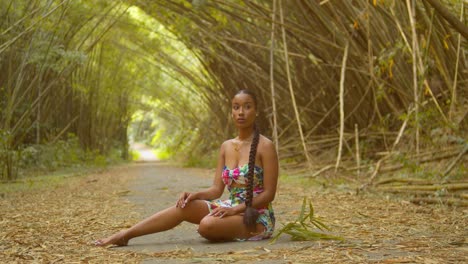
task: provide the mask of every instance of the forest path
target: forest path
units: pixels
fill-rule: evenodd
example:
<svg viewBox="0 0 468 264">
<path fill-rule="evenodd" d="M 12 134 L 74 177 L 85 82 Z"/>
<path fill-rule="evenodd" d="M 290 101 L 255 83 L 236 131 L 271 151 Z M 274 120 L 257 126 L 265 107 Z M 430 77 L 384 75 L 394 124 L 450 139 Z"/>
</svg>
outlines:
<svg viewBox="0 0 468 264">
<path fill-rule="evenodd" d="M 183 168 L 161 162 L 125 164 L 86 175 L 61 176 L 56 180 L 52 177 L 40 177 L 13 184 L 24 184 L 23 191 L 0 193 L 0 263 L 228 263 L 409 263 L 468 263 L 468 209 L 463 207 L 449 207 L 442 205 L 415 205 L 401 198 L 397 199 L 386 195 L 367 193 L 356 195 L 355 190 L 346 184 L 327 186 L 318 185 L 314 179 L 286 176 L 282 171 L 274 204 L 278 230 L 286 223 L 298 217 L 304 196 L 309 197 L 314 206 L 315 214 L 337 234 L 344 237 L 345 241 L 330 241 L 322 240 L 310 242 L 290 241 L 289 235 L 281 236 L 277 243 L 270 245 L 269 241 L 247 242 L 210 243 L 196 233 L 196 225 L 184 224 L 169 231 L 133 239 L 127 247 L 105 248 L 93 246 L 93 241 L 128 227 L 159 210 L 173 205 L 181 191 L 195 191 L 209 186 L 214 176 L 214 170 Z"/>
<path fill-rule="evenodd" d="M 442 206 L 421 206 L 412 204 L 404 200 L 397 200 L 371 194 L 357 195 L 349 187 L 343 186 L 339 188 L 331 189 L 312 184 L 309 179 L 289 178 L 283 177 L 280 181 L 274 207 L 277 218 L 277 230 L 287 222 L 297 218 L 304 196 L 310 197 L 314 205 L 316 214 L 338 234 L 346 238 L 344 242 L 323 240 L 311 242 L 291 241 L 289 235 L 284 235 L 274 244 L 269 244 L 269 240 L 254 242 L 211 243 L 198 235 L 196 225 L 184 223 L 172 230 L 131 240 L 128 246 L 117 250 L 146 253 L 148 257 L 142 263 L 193 263 L 202 262 L 215 263 L 226 262 L 249 263 L 253 261 L 261 263 L 396 263 L 404 262 L 419 263 L 465 263 L 468 259 L 468 228 L 467 208 L 454 208 Z M 128 171 L 133 179 L 128 183 L 129 193 L 125 198 L 132 203 L 139 214 L 144 217 L 174 204 L 181 191 L 196 191 L 210 186 L 214 176 L 214 170 L 182 168 L 161 162 L 153 163 L 139 164 Z"/>
<path fill-rule="evenodd" d="M 131 149 L 139 154 L 138 157 L 137 162 L 153 162 L 158 161 L 158 159 L 153 149 L 149 147 L 142 143 L 136 142 L 133 143 L 132 142 L 130 147 Z"/>
<path fill-rule="evenodd" d="M 129 193 L 125 198 L 132 203 L 136 205 L 136 209 L 143 217 L 147 217 L 158 211 L 174 205 L 181 192 L 186 191 L 197 191 L 210 187 L 214 176 L 212 170 L 188 168 L 184 168 L 173 166 L 163 162 L 155 162 L 153 163 L 139 164 L 134 170 L 133 180 L 128 184 Z M 230 252 L 255 250 L 266 253 L 269 250 L 277 248 L 286 248 L 293 249 L 313 244 L 310 242 L 291 242 L 288 238 L 284 237 L 274 244 L 270 245 L 268 240 L 260 241 L 212 243 L 203 238 L 196 232 L 197 225 L 187 223 L 183 223 L 177 227 L 168 231 L 136 238 L 131 240 L 127 247 L 118 249 L 150 253 L 154 253 L 168 251 L 178 252 L 185 251 L 195 255 L 220 254 L 226 254 Z M 158 263 L 167 262 L 167 259 L 155 259 L 147 259 L 144 263 Z M 271 259 L 267 261 L 271 264 Z"/>
</svg>

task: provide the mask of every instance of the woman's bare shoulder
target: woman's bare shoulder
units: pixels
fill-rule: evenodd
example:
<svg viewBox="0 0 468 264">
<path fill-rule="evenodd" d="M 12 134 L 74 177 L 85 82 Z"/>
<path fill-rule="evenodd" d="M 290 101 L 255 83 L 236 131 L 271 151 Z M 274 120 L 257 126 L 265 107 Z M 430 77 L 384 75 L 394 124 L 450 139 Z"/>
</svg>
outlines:
<svg viewBox="0 0 468 264">
<path fill-rule="evenodd" d="M 227 148 L 232 145 L 232 141 L 235 139 L 227 139 L 229 140 L 225 140 L 221 145 L 220 150 L 223 151 Z"/>
<path fill-rule="evenodd" d="M 275 147 L 273 142 L 270 139 L 263 135 L 260 135 L 260 138 L 258 148 L 265 151 L 271 151 L 271 150 L 275 151 Z"/>
<path fill-rule="evenodd" d="M 222 146 L 224 146 L 230 143 L 230 141 L 231 143 L 233 139 L 228 139 L 224 141 L 221 145 Z"/>
<path fill-rule="evenodd" d="M 259 154 L 263 168 L 268 170 L 270 173 L 278 170 L 278 158 L 276 150 L 275 145 L 271 140 L 264 136 L 261 136 L 260 139 L 258 149 Z"/>
</svg>

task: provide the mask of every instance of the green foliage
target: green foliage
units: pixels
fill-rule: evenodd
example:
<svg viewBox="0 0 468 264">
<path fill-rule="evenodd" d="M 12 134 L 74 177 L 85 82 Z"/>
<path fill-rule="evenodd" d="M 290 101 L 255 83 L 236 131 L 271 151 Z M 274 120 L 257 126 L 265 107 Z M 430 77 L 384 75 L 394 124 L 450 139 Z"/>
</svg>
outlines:
<svg viewBox="0 0 468 264">
<path fill-rule="evenodd" d="M 451 173 L 450 178 L 450 179 L 457 180 L 466 180 L 468 173 L 468 164 L 463 162 L 458 166 L 457 166 L 455 170 Z"/>
<path fill-rule="evenodd" d="M 184 160 L 182 161 L 184 166 L 189 167 L 213 168 L 216 167 L 216 163 L 217 159 L 216 154 L 217 154 L 216 150 L 211 152 L 197 155 L 198 154 L 193 153 L 186 155 Z"/>
<path fill-rule="evenodd" d="M 326 225 L 318 218 L 314 216 L 314 210 L 311 201 L 307 203 L 307 199 L 308 198 L 304 197 L 303 202 L 300 213 L 298 217 L 295 221 L 287 223 L 280 229 L 277 232 L 271 239 L 270 244 L 275 242 L 283 233 L 289 234 L 292 240 L 298 241 L 317 240 L 323 239 L 330 240 L 345 240 L 342 237 L 328 233 L 331 229 Z M 307 205 L 309 210 L 306 212 Z"/>
<path fill-rule="evenodd" d="M 395 155 L 394 154 L 393 160 L 395 163 L 403 165 L 404 169 L 408 172 L 412 174 L 420 172 L 422 169 L 422 168 L 418 162 L 410 158 L 407 154 L 399 153 Z"/>
<path fill-rule="evenodd" d="M 170 152 L 171 151 L 166 148 L 159 148 L 155 150 L 154 149 L 154 153 L 156 157 L 160 160 L 167 160 L 173 157 L 174 154 Z"/>
<path fill-rule="evenodd" d="M 39 177 L 30 177 L 22 179 L 17 179 L 14 181 L 0 182 L 0 195 L 21 191 L 40 190 L 42 189 L 49 190 L 63 183 L 63 180 L 69 175 L 46 175 Z"/>
<path fill-rule="evenodd" d="M 140 157 L 140 153 L 137 151 L 131 150 L 129 154 L 130 154 L 130 159 L 131 161 L 135 161 L 139 159 Z"/>
<path fill-rule="evenodd" d="M 2 177 L 3 179 L 8 180 L 14 179 L 18 176 L 37 175 L 66 168 L 104 167 L 122 161 L 120 152 L 117 148 L 109 154 L 105 156 L 96 151 L 86 151 L 81 148 L 78 137 L 70 133 L 67 140 L 60 140 L 51 144 L 47 144 L 29 145 L 21 149 L 15 151 L 11 150 L 7 152 L 0 149 L 0 165 L 4 170 L 9 167 L 5 163 L 8 161 L 5 157 L 5 153 L 14 156 L 14 166 L 17 172 L 8 178 Z"/>
<path fill-rule="evenodd" d="M 0 129 L 0 179 L 7 180 L 12 180 L 16 178 L 18 174 L 18 168 L 17 164 L 19 159 L 19 152 L 11 150 L 10 146 L 11 144 L 11 134 L 9 130 L 4 130 Z"/>
<path fill-rule="evenodd" d="M 199 9 L 203 8 L 204 5 L 206 5 L 208 0 L 192 0 L 191 3 L 192 1 L 192 5 L 195 9 Z"/>
<path fill-rule="evenodd" d="M 68 166 L 79 163 L 86 155 L 79 145 L 78 138 L 73 135 L 69 135 L 69 140 L 60 140 L 55 143 L 44 145 L 29 145 L 21 151 L 21 167 L 25 168 L 30 167 L 36 167 L 40 169 L 53 169 L 61 167 Z"/>
</svg>

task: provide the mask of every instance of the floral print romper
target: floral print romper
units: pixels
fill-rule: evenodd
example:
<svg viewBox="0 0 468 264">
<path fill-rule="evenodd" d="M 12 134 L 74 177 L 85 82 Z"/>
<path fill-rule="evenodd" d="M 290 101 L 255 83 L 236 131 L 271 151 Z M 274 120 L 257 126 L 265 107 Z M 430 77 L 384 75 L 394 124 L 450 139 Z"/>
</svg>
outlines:
<svg viewBox="0 0 468 264">
<path fill-rule="evenodd" d="M 216 200 L 206 201 L 210 212 L 217 207 L 233 207 L 245 202 L 246 196 L 246 187 L 231 186 L 234 182 L 243 185 L 247 185 L 248 163 L 243 166 L 231 169 L 225 166 L 222 173 L 222 179 L 225 185 L 227 185 L 229 193 L 229 199 L 223 200 L 218 199 Z M 265 227 L 265 231 L 246 240 L 259 240 L 269 238 L 274 232 L 275 218 L 271 202 L 267 207 L 257 209 L 259 213 L 259 216 L 256 222 L 261 224 Z M 255 166 L 254 171 L 254 176 L 253 195 L 254 197 L 263 192 L 263 170 L 261 167 Z"/>
</svg>

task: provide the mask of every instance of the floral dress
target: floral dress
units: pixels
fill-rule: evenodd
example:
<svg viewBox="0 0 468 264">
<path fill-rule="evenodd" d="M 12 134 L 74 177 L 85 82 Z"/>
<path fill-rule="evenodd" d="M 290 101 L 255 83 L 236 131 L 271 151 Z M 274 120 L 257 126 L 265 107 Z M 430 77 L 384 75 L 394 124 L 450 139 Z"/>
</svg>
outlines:
<svg viewBox="0 0 468 264">
<path fill-rule="evenodd" d="M 218 199 L 216 200 L 206 201 L 210 212 L 217 207 L 233 207 L 245 202 L 246 196 L 246 189 L 245 185 L 247 185 L 248 163 L 243 166 L 231 169 L 225 166 L 222 173 L 222 179 L 225 185 L 227 185 L 229 193 L 229 199 L 223 200 Z M 248 239 L 249 240 L 259 240 L 268 238 L 272 235 L 274 230 L 275 220 L 273 209 L 270 202 L 265 208 L 257 208 L 259 215 L 257 222 L 261 224 L 265 227 L 265 231 L 262 233 Z M 254 174 L 253 197 L 254 197 L 263 192 L 264 188 L 263 180 L 264 176 L 262 167 L 255 166 L 254 170 Z M 243 186 L 244 187 L 232 186 L 233 182 Z"/>
</svg>

